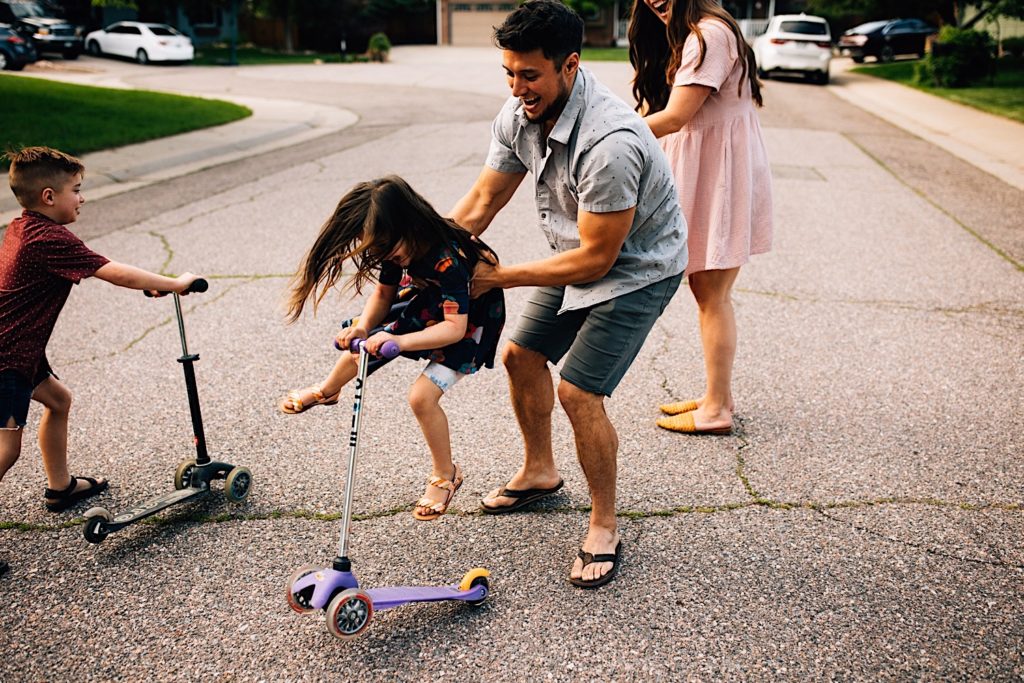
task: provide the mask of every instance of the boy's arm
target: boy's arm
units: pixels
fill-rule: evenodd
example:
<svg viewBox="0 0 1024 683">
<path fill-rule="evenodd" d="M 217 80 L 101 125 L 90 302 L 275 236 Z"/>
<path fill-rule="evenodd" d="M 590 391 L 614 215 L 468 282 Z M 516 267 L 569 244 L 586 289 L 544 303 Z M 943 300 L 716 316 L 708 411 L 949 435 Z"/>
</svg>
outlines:
<svg viewBox="0 0 1024 683">
<path fill-rule="evenodd" d="M 145 290 L 155 292 L 176 292 L 182 295 L 198 277 L 190 273 L 185 273 L 175 278 L 159 275 L 134 266 L 114 261 L 110 261 L 95 271 L 94 276 L 112 284 L 132 289 Z"/>
</svg>

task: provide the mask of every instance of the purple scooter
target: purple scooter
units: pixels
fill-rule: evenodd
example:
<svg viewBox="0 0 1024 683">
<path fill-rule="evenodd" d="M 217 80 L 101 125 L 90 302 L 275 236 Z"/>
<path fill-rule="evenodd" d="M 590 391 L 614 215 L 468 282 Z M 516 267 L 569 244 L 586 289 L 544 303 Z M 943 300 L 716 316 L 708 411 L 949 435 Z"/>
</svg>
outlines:
<svg viewBox="0 0 1024 683">
<path fill-rule="evenodd" d="M 477 567 L 468 571 L 457 585 L 438 587 L 402 587 L 362 589 L 351 569 L 351 560 L 347 557 L 355 465 L 358 443 L 363 388 L 366 379 L 370 353 L 365 347 L 365 340 L 352 340 L 351 352 L 359 352 L 359 367 L 355 387 L 355 398 L 349 443 L 350 447 L 345 492 L 345 501 L 338 555 L 330 567 L 303 566 L 294 572 L 288 580 L 286 590 L 288 604 L 297 613 L 308 614 L 318 610 L 326 610 L 328 631 L 340 639 L 354 638 L 363 632 L 368 626 L 374 611 L 381 611 L 410 603 L 455 600 L 477 605 L 483 603 L 489 593 L 488 570 Z M 389 340 L 381 346 L 380 355 L 386 358 L 393 358 L 399 354 L 399 347 Z"/>
</svg>

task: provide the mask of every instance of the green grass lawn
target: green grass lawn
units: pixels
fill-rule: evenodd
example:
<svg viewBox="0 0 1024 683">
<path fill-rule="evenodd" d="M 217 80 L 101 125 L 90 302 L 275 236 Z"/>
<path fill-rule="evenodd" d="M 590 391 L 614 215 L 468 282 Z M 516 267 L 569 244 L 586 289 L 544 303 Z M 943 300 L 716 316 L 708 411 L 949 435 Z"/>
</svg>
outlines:
<svg viewBox="0 0 1024 683">
<path fill-rule="evenodd" d="M 628 62 L 629 58 L 628 47 L 595 48 L 589 47 L 584 47 L 581 55 L 582 61 L 621 61 Z"/>
<path fill-rule="evenodd" d="M 294 64 L 299 63 L 313 63 L 317 60 L 327 63 L 338 63 L 342 61 L 340 53 L 315 53 L 311 52 L 289 53 L 263 48 L 246 46 L 237 48 L 235 57 L 238 65 Z M 193 63 L 199 65 L 223 65 L 229 63 L 230 57 L 230 48 L 222 46 L 197 48 Z M 359 56 L 349 55 L 346 61 L 367 61 Z"/>
<path fill-rule="evenodd" d="M 938 88 L 914 82 L 914 66 L 916 62 L 902 62 L 856 67 L 853 71 L 898 82 L 905 85 L 1001 116 L 1024 122 L 1024 59 L 1003 58 L 999 60 L 997 73 L 992 83 L 983 82 L 973 86 L 964 88 Z"/>
<path fill-rule="evenodd" d="M 249 116 L 252 112 L 247 108 L 228 102 L 150 92 L 81 86 L 28 77 L 0 75 L 0 116 L 4 122 L 0 129 L 0 145 L 3 149 L 40 145 L 53 147 L 74 155 L 158 138 L 225 123 Z M 6 169 L 9 165 L 3 159 L 0 168 Z"/>
</svg>

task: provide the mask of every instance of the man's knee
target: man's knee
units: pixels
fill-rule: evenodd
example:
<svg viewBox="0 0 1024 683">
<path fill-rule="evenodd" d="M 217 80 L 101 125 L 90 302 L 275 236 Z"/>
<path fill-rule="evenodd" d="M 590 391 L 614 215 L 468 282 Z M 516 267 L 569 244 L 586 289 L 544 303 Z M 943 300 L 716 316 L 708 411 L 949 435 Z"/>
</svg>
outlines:
<svg viewBox="0 0 1024 683">
<path fill-rule="evenodd" d="M 537 371 L 546 368 L 547 360 L 544 355 L 511 342 L 504 346 L 502 361 L 509 375 L 514 376 Z"/>
<path fill-rule="evenodd" d="M 580 388 L 570 382 L 563 379 L 558 386 L 557 393 L 560 404 L 572 420 L 576 416 L 583 416 L 589 414 L 596 410 L 602 410 L 604 398 L 602 395 L 593 393 Z"/>
</svg>

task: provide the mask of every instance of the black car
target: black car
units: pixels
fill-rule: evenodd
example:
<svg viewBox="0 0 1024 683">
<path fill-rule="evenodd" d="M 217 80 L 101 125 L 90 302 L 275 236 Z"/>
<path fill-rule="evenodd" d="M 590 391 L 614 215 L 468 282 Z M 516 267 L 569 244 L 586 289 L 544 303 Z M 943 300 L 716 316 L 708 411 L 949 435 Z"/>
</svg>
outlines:
<svg viewBox="0 0 1024 683">
<path fill-rule="evenodd" d="M 38 53 L 59 53 L 67 59 L 76 59 L 82 51 L 83 44 L 82 29 L 54 15 L 54 11 L 47 8 L 44 4 L 30 0 L 0 0 L 0 21 L 11 25 L 22 37 L 32 41 Z"/>
<path fill-rule="evenodd" d="M 936 28 L 919 19 L 896 19 L 870 22 L 860 25 L 845 32 L 838 41 L 840 54 L 851 57 L 855 63 L 862 63 L 869 55 L 883 62 L 892 62 L 897 55 L 911 54 L 924 57 L 926 39 L 937 32 Z"/>
<path fill-rule="evenodd" d="M 9 25 L 0 23 L 0 70 L 21 70 L 28 64 L 36 61 L 37 55 L 32 43 L 21 36 Z"/>
</svg>

